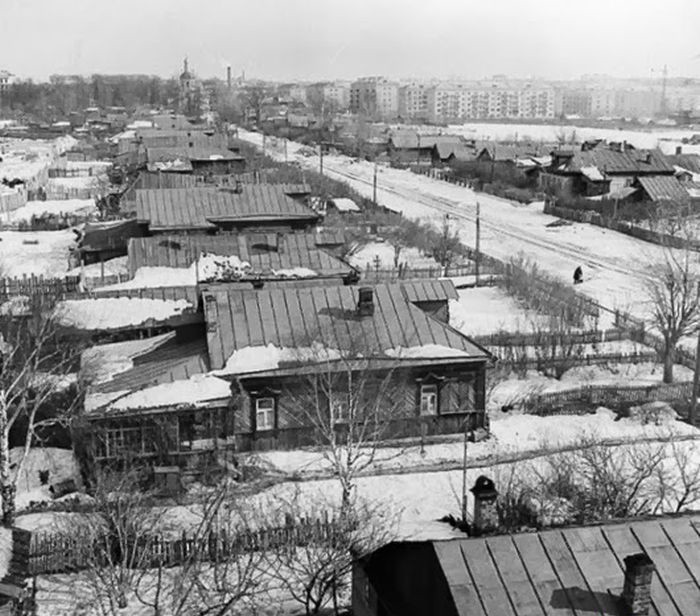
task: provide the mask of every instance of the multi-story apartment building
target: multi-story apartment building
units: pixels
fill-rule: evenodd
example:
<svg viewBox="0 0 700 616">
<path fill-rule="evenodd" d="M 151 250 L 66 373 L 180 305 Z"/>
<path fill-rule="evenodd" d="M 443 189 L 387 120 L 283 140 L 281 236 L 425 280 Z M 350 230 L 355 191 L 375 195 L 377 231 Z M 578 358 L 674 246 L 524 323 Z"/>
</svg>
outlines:
<svg viewBox="0 0 700 616">
<path fill-rule="evenodd" d="M 555 116 L 555 97 L 553 88 L 526 83 L 525 84 L 491 83 L 486 84 L 474 83 L 465 83 L 461 84 L 442 84 L 429 89 L 427 94 L 428 118 L 433 121 L 443 121 L 473 119 L 524 118 L 551 118 Z"/>
<path fill-rule="evenodd" d="M 14 76 L 9 72 L 5 70 L 0 70 L 0 93 L 6 91 L 10 86 L 12 82 Z"/>
<path fill-rule="evenodd" d="M 424 83 L 415 82 L 402 85 L 399 89 L 399 114 L 402 118 L 419 119 L 423 119 L 427 118 L 428 112 L 428 93 L 430 89 L 428 85 Z"/>
<path fill-rule="evenodd" d="M 380 77 L 369 77 L 359 79 L 352 83 L 350 89 L 350 110 L 356 113 L 363 113 L 377 118 L 386 119 L 396 118 L 399 113 L 399 84 Z"/>
<path fill-rule="evenodd" d="M 345 82 L 322 82 L 309 85 L 306 90 L 307 96 L 307 101 L 310 105 L 318 107 L 323 106 L 331 110 L 340 111 L 348 109 L 350 102 L 350 84 Z"/>
</svg>

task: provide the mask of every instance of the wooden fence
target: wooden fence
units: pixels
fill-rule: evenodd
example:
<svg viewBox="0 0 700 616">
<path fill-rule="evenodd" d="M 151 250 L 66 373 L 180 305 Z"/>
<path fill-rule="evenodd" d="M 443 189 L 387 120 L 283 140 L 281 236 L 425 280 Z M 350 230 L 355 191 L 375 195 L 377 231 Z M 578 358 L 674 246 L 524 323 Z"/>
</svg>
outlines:
<svg viewBox="0 0 700 616">
<path fill-rule="evenodd" d="M 655 401 L 675 402 L 680 401 L 687 401 L 692 395 L 692 382 L 681 382 L 670 384 L 658 384 L 642 386 L 623 386 L 619 385 L 603 386 L 586 386 L 571 390 L 552 392 L 531 396 L 526 402 L 525 406 L 530 413 L 540 415 L 567 414 L 576 414 L 588 412 L 596 406 L 617 407 L 635 405 Z"/>
<path fill-rule="evenodd" d="M 472 340 L 484 346 L 510 347 L 527 346 L 548 346 L 561 340 L 568 344 L 590 344 L 630 339 L 629 332 L 619 328 L 603 330 L 587 330 L 562 334 L 548 331 L 538 332 L 509 332 L 505 331 L 482 335 L 470 336 Z"/>
<path fill-rule="evenodd" d="M 549 369 L 560 368 L 567 369 L 579 366 L 586 366 L 612 364 L 633 364 L 658 361 L 657 351 L 649 351 L 634 353 L 614 353 L 578 354 L 574 353 L 569 356 L 539 357 L 526 356 L 519 356 L 512 351 L 502 356 L 496 354 L 503 365 L 524 370 L 536 370 L 540 372 Z"/>
<path fill-rule="evenodd" d="M 687 239 L 653 231 L 625 221 L 621 221 L 606 217 L 592 210 L 580 210 L 556 206 L 551 202 L 545 202 L 544 213 L 564 219 L 596 225 L 638 238 L 648 242 L 675 248 L 687 248 L 691 250 L 700 252 L 700 241 Z"/>
<path fill-rule="evenodd" d="M 35 275 L 25 276 L 21 277 L 16 277 L 0 278 L 0 298 L 9 298 L 23 296 L 32 298 L 38 296 L 42 296 L 54 298 L 76 293 L 80 291 L 80 278 L 77 276 L 67 276 L 63 278 L 49 278 Z"/>
<path fill-rule="evenodd" d="M 184 532 L 178 536 L 153 535 L 136 537 L 129 547 L 134 556 L 133 561 L 141 567 L 170 566 L 180 565 L 194 558 L 206 561 L 215 561 L 232 557 L 245 552 L 271 549 L 286 545 L 305 545 L 330 539 L 338 530 L 338 522 L 327 515 L 314 519 L 288 520 L 284 526 L 271 527 L 234 533 L 223 530 L 211 530 L 204 535 Z M 110 555 L 94 546 L 105 544 L 105 537 L 93 541 L 87 540 L 84 533 L 69 534 L 43 531 L 31 534 L 27 576 L 82 570 L 106 562 Z"/>
<path fill-rule="evenodd" d="M 415 279 L 430 279 L 450 277 L 459 277 L 474 276 L 476 272 L 475 264 L 471 263 L 468 265 L 461 266 L 443 267 L 439 266 L 427 268 L 414 268 L 407 265 L 401 265 L 397 268 L 378 268 L 368 264 L 362 273 L 362 279 L 368 281 L 389 281 Z M 494 268 L 486 266 L 481 266 L 479 272 L 484 281 L 491 279 L 494 273 Z"/>
</svg>

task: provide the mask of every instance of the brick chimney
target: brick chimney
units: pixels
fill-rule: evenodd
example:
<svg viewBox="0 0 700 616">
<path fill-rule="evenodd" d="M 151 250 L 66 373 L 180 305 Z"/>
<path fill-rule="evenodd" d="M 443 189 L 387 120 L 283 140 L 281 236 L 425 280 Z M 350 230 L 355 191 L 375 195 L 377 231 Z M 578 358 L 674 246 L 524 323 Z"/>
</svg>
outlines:
<svg viewBox="0 0 700 616">
<path fill-rule="evenodd" d="M 284 234 L 282 233 L 277 233 L 276 236 L 276 250 L 278 254 L 283 254 L 284 252 L 285 247 L 284 240 Z"/>
<path fill-rule="evenodd" d="M 630 616 L 648 616 L 651 603 L 651 584 L 655 567 L 648 555 L 644 553 L 638 553 L 624 558 L 625 570 L 624 586 L 623 591 L 622 598 Z"/>
<path fill-rule="evenodd" d="M 498 493 L 492 480 L 484 475 L 480 475 L 477 479 L 474 485 L 470 490 L 474 497 L 474 511 L 472 527 L 473 533 L 477 536 L 497 530 L 500 526 L 497 505 L 497 501 Z"/>
<path fill-rule="evenodd" d="M 374 313 L 374 302 L 373 289 L 370 287 L 361 287 L 358 294 L 357 313 L 359 317 L 372 316 Z"/>
</svg>

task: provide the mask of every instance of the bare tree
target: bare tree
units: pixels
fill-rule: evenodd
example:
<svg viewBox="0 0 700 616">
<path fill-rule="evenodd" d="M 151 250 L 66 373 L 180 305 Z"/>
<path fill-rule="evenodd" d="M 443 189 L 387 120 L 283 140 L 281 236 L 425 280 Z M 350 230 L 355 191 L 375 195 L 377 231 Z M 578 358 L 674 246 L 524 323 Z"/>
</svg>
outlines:
<svg viewBox="0 0 700 616">
<path fill-rule="evenodd" d="M 303 607 L 307 616 L 318 614 L 330 603 L 335 614 L 339 613 L 341 598 L 349 587 L 351 569 L 354 562 L 393 540 L 395 536 L 398 515 L 385 506 L 354 498 L 350 512 L 327 504 L 325 511 L 329 522 L 300 541 L 296 540 L 265 553 L 270 560 L 269 570 L 283 591 Z M 298 496 L 287 507 L 288 515 L 297 520 L 309 514 L 309 506 L 300 503 Z M 317 506 L 316 517 L 319 513 Z"/>
<path fill-rule="evenodd" d="M 137 468 L 126 472 L 97 471 L 94 488 L 94 508 L 81 515 L 78 521 L 73 521 L 70 528 L 64 528 L 63 532 L 75 537 L 83 548 L 87 566 L 87 584 L 92 600 L 102 614 L 115 616 L 136 603 L 135 592 L 140 570 L 150 567 L 153 547 L 159 535 L 161 516 L 153 507 L 153 494 L 139 489 L 140 477 Z"/>
<path fill-rule="evenodd" d="M 689 250 L 677 250 L 665 249 L 663 262 L 653 267 L 646 281 L 646 293 L 652 309 L 651 325 L 661 334 L 663 343 L 661 353 L 664 365 L 663 382 L 668 383 L 673 382 L 673 370 L 677 345 L 683 337 L 697 333 L 700 326 L 700 277 L 695 260 Z"/>
<path fill-rule="evenodd" d="M 169 567 L 163 559 L 158 559 L 153 568 L 141 570 L 137 575 L 134 592 L 141 603 L 152 608 L 156 616 L 221 616 L 237 613 L 253 613 L 263 592 L 269 590 L 270 575 L 267 569 L 270 560 L 264 552 L 264 547 L 246 543 L 245 536 L 254 536 L 264 518 L 263 514 L 231 484 L 224 482 L 209 494 L 199 510 L 200 519 L 187 536 L 188 548 L 177 566 Z"/>
<path fill-rule="evenodd" d="M 452 264 L 455 259 L 460 253 L 461 242 L 457 230 L 453 230 L 450 224 L 449 215 L 446 215 L 443 220 L 442 228 L 432 248 L 432 253 L 433 257 L 442 267 L 447 268 Z"/>
<path fill-rule="evenodd" d="M 9 525 L 15 517 L 17 482 L 31 447 L 40 441 L 39 429 L 66 422 L 81 398 L 77 382 L 70 384 L 79 350 L 78 346 L 62 344 L 59 339 L 56 321 L 29 302 L 16 302 L 8 307 L 6 303 L 0 310 L 0 485 L 3 522 Z M 75 387 L 73 399 L 67 401 L 66 406 L 50 416 L 42 416 L 50 400 L 69 386 Z M 22 429 L 22 447 L 18 457 L 10 461 L 10 431 L 21 425 Z"/>
<path fill-rule="evenodd" d="M 286 386 L 285 398 L 290 406 L 290 412 L 301 419 L 313 429 L 315 443 L 320 447 L 321 454 L 330 465 L 340 484 L 343 506 L 350 505 L 358 475 L 374 463 L 380 443 L 391 436 L 392 424 L 404 402 L 405 395 L 402 391 L 400 375 L 396 368 L 396 361 L 391 359 L 377 360 L 372 358 L 372 347 L 362 342 L 360 335 L 351 341 L 351 347 L 341 351 L 334 349 L 330 333 L 320 332 L 309 347 L 310 352 L 299 356 L 299 362 L 313 362 L 315 368 L 294 384 Z"/>
</svg>

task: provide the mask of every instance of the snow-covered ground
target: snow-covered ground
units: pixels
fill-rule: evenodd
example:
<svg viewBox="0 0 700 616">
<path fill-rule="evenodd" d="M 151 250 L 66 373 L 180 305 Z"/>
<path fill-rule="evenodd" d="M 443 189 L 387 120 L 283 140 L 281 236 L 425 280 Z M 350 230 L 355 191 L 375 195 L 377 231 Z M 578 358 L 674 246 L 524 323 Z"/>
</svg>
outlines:
<svg viewBox="0 0 700 616">
<path fill-rule="evenodd" d="M 75 268 L 67 272 L 67 275 L 76 276 L 83 276 L 86 278 L 99 278 L 103 273 L 105 276 L 118 275 L 126 276 L 128 273 L 128 257 L 124 256 L 108 260 L 101 263 L 95 263 Z"/>
<path fill-rule="evenodd" d="M 653 265 L 662 261 L 664 248 L 614 231 L 582 223 L 549 227 L 558 218 L 543 214 L 541 205 L 524 205 L 488 195 L 475 193 L 469 189 L 403 170 L 380 167 L 378 177 L 378 199 L 381 204 L 413 218 L 418 218 L 439 224 L 448 212 L 453 225 L 458 225 L 461 239 L 468 246 L 475 246 L 476 201 L 480 202 L 481 222 L 481 251 L 504 261 L 521 252 L 532 259 L 547 272 L 568 281 L 577 265 L 583 267 L 584 281 L 579 290 L 611 309 L 628 310 L 640 318 L 649 318 L 650 307 L 645 300 L 645 278 Z M 324 170 L 329 176 L 346 182 L 365 196 L 371 197 L 374 164 L 338 155 L 326 155 L 324 159 Z M 306 168 L 317 168 L 317 158 L 297 155 L 298 144 L 288 143 L 288 156 Z M 262 143 L 261 135 L 240 130 L 240 137 L 258 145 Z M 268 150 L 271 154 L 283 161 L 283 154 Z"/>
<path fill-rule="evenodd" d="M 88 215 L 97 213 L 98 209 L 93 199 L 70 199 L 66 200 L 31 201 L 19 209 L 4 214 L 0 214 L 0 221 L 8 224 L 15 223 L 22 221 L 29 221 L 32 216 L 41 216 L 45 214 L 53 214 L 58 216 L 65 215 Z"/>
<path fill-rule="evenodd" d="M 63 277 L 68 267 L 69 249 L 75 244 L 76 234 L 70 229 L 58 231 L 19 232 L 8 231 L 0 232 L 0 272 L 2 276 L 17 277 L 34 275 L 49 277 Z"/>
<path fill-rule="evenodd" d="M 519 378 L 514 375 L 498 383 L 487 394 L 487 409 L 491 415 L 506 405 L 517 405 L 530 395 L 560 391 L 565 391 L 593 385 L 608 386 L 658 385 L 662 382 L 663 366 L 652 362 L 622 364 L 613 363 L 591 366 L 579 366 L 569 369 L 558 379 L 541 374 L 533 370 L 528 371 L 525 378 Z M 679 382 L 687 382 L 693 379 L 693 371 L 683 365 L 674 365 L 674 379 Z"/>
<path fill-rule="evenodd" d="M 377 262 L 380 269 L 394 269 L 394 263 L 395 253 L 394 246 L 389 242 L 370 242 L 348 258 L 351 265 L 364 270 L 369 267 L 371 269 L 377 267 Z M 440 264 L 431 257 L 423 255 L 417 248 L 402 248 L 399 254 L 399 265 L 405 265 L 415 269 L 436 269 L 440 268 Z"/>
</svg>

